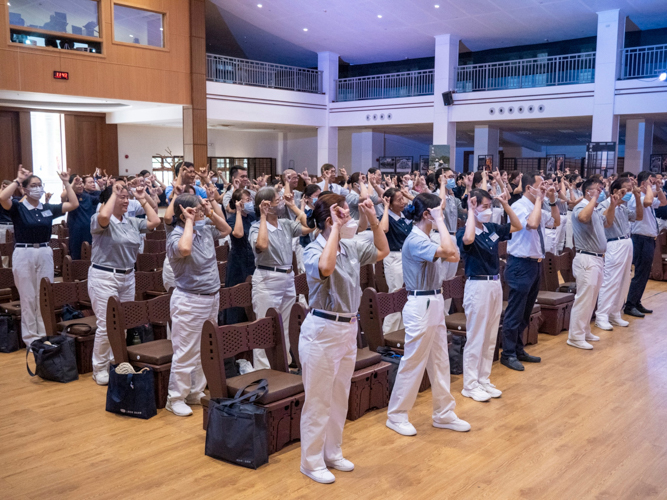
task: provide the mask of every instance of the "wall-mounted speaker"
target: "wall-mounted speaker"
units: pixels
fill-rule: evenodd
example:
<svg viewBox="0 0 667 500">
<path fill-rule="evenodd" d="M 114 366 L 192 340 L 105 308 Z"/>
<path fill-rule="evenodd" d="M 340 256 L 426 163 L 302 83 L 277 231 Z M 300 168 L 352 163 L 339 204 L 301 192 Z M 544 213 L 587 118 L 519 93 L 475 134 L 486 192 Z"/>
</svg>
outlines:
<svg viewBox="0 0 667 500">
<path fill-rule="evenodd" d="M 453 98 L 453 94 L 452 90 L 447 92 L 443 92 L 442 94 L 444 105 L 447 106 L 453 105 L 454 101 Z"/>
</svg>

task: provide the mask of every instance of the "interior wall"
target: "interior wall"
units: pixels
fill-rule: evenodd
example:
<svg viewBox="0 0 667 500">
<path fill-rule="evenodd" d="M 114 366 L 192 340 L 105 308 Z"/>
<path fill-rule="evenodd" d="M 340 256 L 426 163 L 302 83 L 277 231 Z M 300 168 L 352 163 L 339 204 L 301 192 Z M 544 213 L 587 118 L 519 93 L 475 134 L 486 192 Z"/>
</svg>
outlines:
<svg viewBox="0 0 667 500">
<path fill-rule="evenodd" d="M 311 131 L 297 132 L 290 132 L 286 134 L 287 138 L 285 146 L 285 151 L 283 155 L 284 164 L 284 168 L 293 168 L 300 173 L 306 170 L 311 174 L 319 174 L 319 167 L 317 164 L 317 129 Z M 340 135 L 339 137 L 339 150 L 340 148 Z"/>
</svg>

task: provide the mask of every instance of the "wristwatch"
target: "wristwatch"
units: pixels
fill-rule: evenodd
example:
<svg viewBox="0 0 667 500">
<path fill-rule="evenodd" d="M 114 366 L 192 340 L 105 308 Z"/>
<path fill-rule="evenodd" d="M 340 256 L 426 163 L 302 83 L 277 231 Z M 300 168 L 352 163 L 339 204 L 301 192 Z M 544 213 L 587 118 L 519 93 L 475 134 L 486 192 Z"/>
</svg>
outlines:
<svg viewBox="0 0 667 500">
<path fill-rule="evenodd" d="M 557 204 L 557 202 L 549 202 L 549 206 L 552 207 L 556 206 Z"/>
</svg>

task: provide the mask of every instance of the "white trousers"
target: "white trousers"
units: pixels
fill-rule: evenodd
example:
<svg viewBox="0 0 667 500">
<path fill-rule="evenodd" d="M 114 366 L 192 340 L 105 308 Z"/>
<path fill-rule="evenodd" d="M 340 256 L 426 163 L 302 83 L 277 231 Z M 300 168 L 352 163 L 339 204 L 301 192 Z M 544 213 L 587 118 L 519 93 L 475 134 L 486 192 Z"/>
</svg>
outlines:
<svg viewBox="0 0 667 500">
<path fill-rule="evenodd" d="M 274 308 L 282 315 L 285 350 L 290 361 L 289 322 L 291 310 L 296 300 L 296 295 L 293 272 L 285 273 L 256 269 L 252 278 L 252 303 L 257 319 L 264 318 L 269 308 Z M 263 349 L 253 349 L 253 365 L 256 370 L 271 368 L 267 357 Z"/>
<path fill-rule="evenodd" d="M 545 252 L 549 252 L 553 254 L 556 254 L 557 239 L 558 235 L 557 236 L 558 228 L 545 228 L 544 239 Z"/>
<path fill-rule="evenodd" d="M 402 251 L 391 251 L 387 257 L 383 261 L 385 277 L 389 292 L 393 292 L 402 288 L 403 284 Z M 400 311 L 389 315 L 384 318 L 383 327 L 383 332 L 385 335 L 403 328 L 402 315 Z"/>
<path fill-rule="evenodd" d="M 452 279 L 455 277 L 458 269 L 458 262 L 448 262 L 438 259 L 437 266 L 439 274 L 439 282 Z M 440 233 L 433 231 L 430 236 L 430 239 L 437 244 L 440 245 Z M 452 299 L 447 299 L 444 306 L 446 314 L 449 314 Z M 457 244 L 456 239 L 456 235 L 449 235 L 456 247 Z"/>
<path fill-rule="evenodd" d="M 165 257 L 162 270 L 162 278 L 164 287 L 167 292 L 171 288 L 175 288 L 176 286 L 173 270 L 170 264 L 168 257 Z M 224 282 L 222 285 L 224 286 Z"/>
<path fill-rule="evenodd" d="M 96 319 L 97 330 L 96 331 L 93 352 L 93 375 L 108 371 L 110 363 L 113 362 L 113 355 L 108 338 L 107 321 L 107 306 L 109 298 L 116 297 L 122 302 L 135 300 L 135 277 L 134 272 L 127 274 L 118 274 L 96 269 L 91 266 L 88 273 L 88 292 Z"/>
<path fill-rule="evenodd" d="M 42 278 L 48 278 L 50 282 L 54 282 L 54 274 L 53 251 L 49 246 L 36 248 L 14 248 L 12 260 L 12 268 L 15 284 L 19 294 L 21 310 L 21 324 L 22 338 L 27 347 L 34 341 L 48 334 L 53 336 L 56 332 L 46 332 L 40 308 L 40 283 Z"/>
<path fill-rule="evenodd" d="M 327 320 L 309 314 L 302 324 L 298 348 L 302 367 L 302 374 L 305 393 L 305 403 L 301 417 L 301 466 L 308 471 L 325 469 L 325 460 L 334 461 L 343 457 L 341 448 L 352 376 L 356 360 L 357 342 L 357 323 L 344 323 Z"/>
<path fill-rule="evenodd" d="M 628 293 L 631 279 L 631 270 L 633 255 L 633 241 L 629 238 L 608 242 L 604 262 L 604 273 L 603 282 L 599 294 L 597 305 L 596 318 L 603 322 L 608 322 L 610 318 L 621 319 L 621 311 Z"/>
<path fill-rule="evenodd" d="M 481 384 L 490 383 L 490 378 L 502 307 L 502 287 L 500 281 L 488 281 L 468 280 L 466 283 L 463 302 L 466 318 L 466 342 L 463 354 L 463 388 L 469 391 L 474 389 Z"/>
<path fill-rule="evenodd" d="M 203 396 L 206 383 L 201 361 L 201 336 L 204 323 L 209 319 L 217 325 L 217 318 L 219 307 L 219 293 L 210 296 L 187 293 L 176 288 L 173 293 L 170 302 L 172 325 L 171 337 L 173 353 L 168 389 L 169 401 L 182 401 L 190 394 Z"/>
<path fill-rule="evenodd" d="M 570 221 L 568 215 L 561 215 L 561 223 L 557 229 L 557 241 L 556 246 L 557 254 L 559 255 L 563 252 L 566 242 L 566 237 Z"/>
<path fill-rule="evenodd" d="M 573 273 L 576 280 L 577 290 L 571 314 L 569 333 L 569 339 L 575 341 L 584 341 L 586 334 L 591 334 L 591 319 L 602 283 L 604 272 L 604 258 L 585 254 L 577 253 L 573 261 Z"/>
<path fill-rule="evenodd" d="M 658 229 L 658 233 L 663 232 L 661 231 L 667 230 L 667 220 L 659 218 L 657 218 Z"/>
<path fill-rule="evenodd" d="M 7 243 L 7 233 L 13 233 L 14 229 L 12 224 L 0 224 L 0 243 Z M 2 267 L 7 268 L 9 263 L 9 256 L 2 256 Z"/>
<path fill-rule="evenodd" d="M 566 220 L 567 220 L 565 232 L 566 233 L 565 240 L 565 245 L 569 248 L 574 248 L 573 235 L 572 223 L 571 219 L 572 215 L 572 211 L 568 209 Z"/>
<path fill-rule="evenodd" d="M 298 236 L 293 239 L 293 250 L 295 254 L 296 258 L 297 266 L 298 273 L 302 273 L 305 272 L 305 266 L 303 261 L 304 251 L 304 247 L 301 246 L 300 239 Z"/>
<path fill-rule="evenodd" d="M 458 418 L 454 412 L 455 401 L 450 392 L 450 369 L 444 309 L 444 301 L 441 294 L 433 296 L 410 296 L 403 310 L 403 318 L 405 325 L 405 336 L 404 355 L 400 362 L 388 408 L 388 419 L 395 423 L 408 422 L 408 413 L 414 405 L 425 370 L 427 369 L 431 384 L 433 403 L 433 420 L 439 423 L 449 423 Z"/>
</svg>

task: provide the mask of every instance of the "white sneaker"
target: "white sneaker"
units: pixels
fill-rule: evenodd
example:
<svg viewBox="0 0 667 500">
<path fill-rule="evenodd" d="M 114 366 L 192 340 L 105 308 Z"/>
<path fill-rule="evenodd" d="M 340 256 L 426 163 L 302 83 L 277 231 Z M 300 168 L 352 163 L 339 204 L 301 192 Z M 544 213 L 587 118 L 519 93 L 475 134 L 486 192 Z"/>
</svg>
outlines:
<svg viewBox="0 0 667 500">
<path fill-rule="evenodd" d="M 409 422 L 405 422 L 397 423 L 387 420 L 386 422 L 386 426 L 391 429 L 400 434 L 406 436 L 413 436 L 417 434 L 415 427 Z"/>
<path fill-rule="evenodd" d="M 630 323 L 627 321 L 619 317 L 617 318 L 610 317 L 610 324 L 615 325 L 623 327 L 628 327 Z"/>
<path fill-rule="evenodd" d="M 485 383 L 487 384 L 481 384 L 481 386 L 484 390 L 486 392 L 493 398 L 498 398 L 502 395 L 502 391 L 498 390 L 494 385 L 490 383 Z"/>
<path fill-rule="evenodd" d="M 201 398 L 205 396 L 205 393 L 190 393 L 185 399 L 185 403 L 188 405 L 201 405 Z"/>
<path fill-rule="evenodd" d="M 437 428 L 453 430 L 459 432 L 465 432 L 470 431 L 471 427 L 469 423 L 457 417 L 454 421 L 447 423 L 439 423 L 433 420 L 433 426 Z"/>
<path fill-rule="evenodd" d="M 591 333 L 586 333 L 585 338 L 585 340 L 589 342 L 592 341 L 599 341 L 600 339 L 600 337 L 595 335 Z"/>
<path fill-rule="evenodd" d="M 333 468 L 340 471 L 345 472 L 349 472 L 354 470 L 354 464 L 350 461 L 344 458 L 339 459 L 334 461 L 329 461 L 325 460 L 325 463 L 328 468 Z"/>
<path fill-rule="evenodd" d="M 566 343 L 571 346 L 574 347 L 581 349 L 589 350 L 594 349 L 592 345 L 585 341 L 572 340 L 568 339 Z"/>
<path fill-rule="evenodd" d="M 109 379 L 109 374 L 107 371 L 103 371 L 96 374 L 93 374 L 93 379 L 97 384 L 101 386 L 105 386 L 108 385 Z"/>
<path fill-rule="evenodd" d="M 602 330 L 611 331 L 613 330 L 613 327 L 609 322 L 601 320 L 596 320 L 595 325 L 598 328 Z"/>
<path fill-rule="evenodd" d="M 479 402 L 485 402 L 491 400 L 491 395 L 486 392 L 481 386 L 478 386 L 471 390 L 463 389 L 461 393 L 465 397 L 467 397 Z"/>
<path fill-rule="evenodd" d="M 335 477 L 329 470 L 325 469 L 313 471 L 307 470 L 300 466 L 300 472 L 315 481 L 322 484 L 330 484 L 335 481 Z"/>
<path fill-rule="evenodd" d="M 168 399 L 164 409 L 173 413 L 177 416 L 183 416 L 181 417 L 189 416 L 193 414 L 192 410 L 185 402 L 180 400 L 172 401 Z"/>
</svg>

